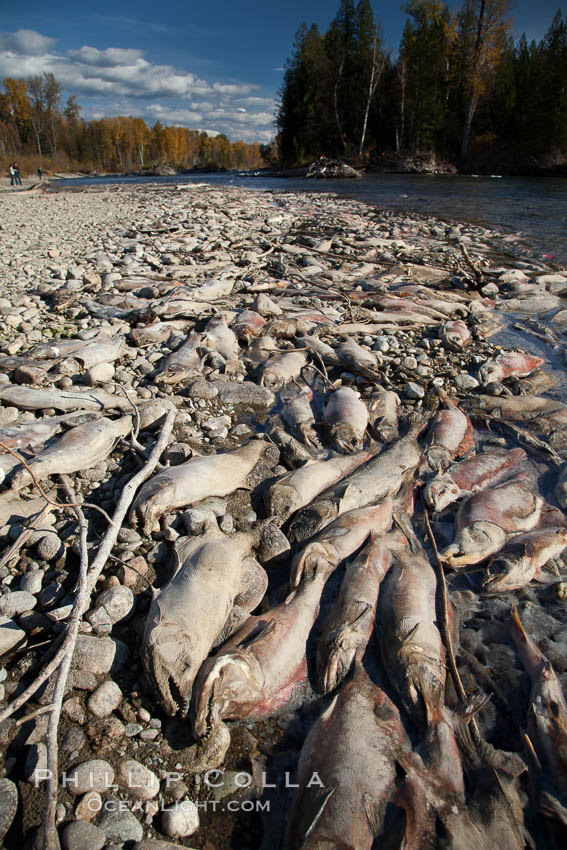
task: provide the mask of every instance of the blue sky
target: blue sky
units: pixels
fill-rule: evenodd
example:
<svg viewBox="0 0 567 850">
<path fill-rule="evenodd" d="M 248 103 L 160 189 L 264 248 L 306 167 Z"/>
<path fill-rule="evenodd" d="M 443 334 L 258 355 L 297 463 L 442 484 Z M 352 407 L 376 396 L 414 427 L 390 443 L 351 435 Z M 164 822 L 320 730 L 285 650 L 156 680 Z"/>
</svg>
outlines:
<svg viewBox="0 0 567 850">
<path fill-rule="evenodd" d="M 150 125 L 156 121 L 225 133 L 232 139 L 268 141 L 274 133 L 273 117 L 284 64 L 301 20 L 317 23 L 324 32 L 338 9 L 338 0 L 218 0 L 214 3 L 168 0 L 121 0 L 78 3 L 74 0 L 25 0 L 25 4 L 4 1 L 0 19 L 0 79 L 7 76 L 24 77 L 50 70 L 64 86 L 64 97 L 75 93 L 86 119 L 121 114 L 141 115 Z M 560 5 L 558 0 L 517 0 L 512 12 L 516 37 L 525 31 L 529 38 L 541 39 Z M 396 53 L 406 17 L 396 2 L 372 2 L 376 19 L 380 23 L 385 43 Z M 461 4 L 450 1 L 451 9 Z"/>
</svg>

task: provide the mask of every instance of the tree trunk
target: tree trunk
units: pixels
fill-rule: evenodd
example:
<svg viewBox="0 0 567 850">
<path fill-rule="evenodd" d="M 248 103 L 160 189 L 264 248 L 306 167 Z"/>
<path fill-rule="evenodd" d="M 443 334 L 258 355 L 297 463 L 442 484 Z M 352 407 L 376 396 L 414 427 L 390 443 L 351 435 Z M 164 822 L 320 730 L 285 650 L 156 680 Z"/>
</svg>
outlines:
<svg viewBox="0 0 567 850">
<path fill-rule="evenodd" d="M 347 153 L 346 141 L 344 137 L 340 120 L 338 105 L 338 86 L 342 75 L 344 64 L 344 57 L 342 58 L 334 88 L 334 104 L 335 116 L 338 132 L 343 145 L 344 153 Z"/>
<path fill-rule="evenodd" d="M 399 154 L 403 146 L 403 142 L 405 133 L 405 102 L 406 80 L 406 70 L 405 61 L 402 58 L 400 68 L 401 97 L 400 106 L 400 114 L 401 124 L 399 134 L 396 132 L 396 154 Z"/>
<path fill-rule="evenodd" d="M 479 81 L 478 77 L 480 69 L 480 61 L 484 39 L 484 19 L 486 8 L 486 0 L 481 0 L 477 28 L 477 32 L 473 56 L 473 62 L 471 72 L 471 81 L 470 92 L 467 104 L 461 152 L 462 156 L 466 156 L 468 152 L 471 128 L 478 101 L 479 93 Z"/>
<path fill-rule="evenodd" d="M 364 147 L 369 113 L 371 102 L 377 87 L 383 71 L 385 60 L 383 59 L 379 69 L 377 66 L 376 58 L 377 40 L 375 35 L 373 47 L 372 68 L 364 118 L 363 127 L 359 149 L 359 158 L 361 161 Z"/>
</svg>

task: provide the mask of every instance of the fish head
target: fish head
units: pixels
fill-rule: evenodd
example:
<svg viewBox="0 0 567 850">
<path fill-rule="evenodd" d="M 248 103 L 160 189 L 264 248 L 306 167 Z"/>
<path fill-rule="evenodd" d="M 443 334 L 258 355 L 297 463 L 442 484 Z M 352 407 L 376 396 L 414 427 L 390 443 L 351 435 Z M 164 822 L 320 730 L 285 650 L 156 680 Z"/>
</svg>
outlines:
<svg viewBox="0 0 567 850">
<path fill-rule="evenodd" d="M 436 472 L 442 471 L 451 465 L 452 461 L 451 453 L 445 448 L 438 446 L 433 446 L 426 450 L 426 459 L 429 466 Z"/>
<path fill-rule="evenodd" d="M 283 482 L 276 482 L 275 485 L 268 490 L 265 497 L 266 507 L 270 516 L 278 517 L 284 520 L 294 511 L 298 495 L 295 487 L 291 484 L 287 484 Z"/>
<path fill-rule="evenodd" d="M 239 719 L 246 716 L 256 704 L 259 698 L 264 679 L 260 665 L 254 657 L 238 649 L 234 649 L 206 662 L 202 667 L 195 685 L 191 711 L 192 730 L 196 738 L 200 740 L 209 739 L 222 719 L 227 718 Z"/>
<path fill-rule="evenodd" d="M 479 370 L 479 377 L 482 384 L 486 385 L 494 382 L 498 382 L 502 379 L 503 373 L 502 367 L 495 361 L 489 361 L 482 365 Z"/>
<path fill-rule="evenodd" d="M 362 645 L 362 636 L 359 631 L 346 627 L 331 635 L 329 640 L 325 644 L 324 651 L 326 658 L 320 658 L 320 688 L 323 693 L 329 693 L 341 683 L 348 673 L 352 665 L 357 651 Z"/>
<path fill-rule="evenodd" d="M 424 496 L 427 503 L 434 511 L 438 512 L 443 510 L 455 501 L 459 495 L 459 489 L 452 479 L 448 476 L 438 476 L 427 484 L 424 490 Z"/>
<path fill-rule="evenodd" d="M 501 554 L 490 561 L 487 568 L 486 575 L 482 583 L 482 590 L 486 593 L 497 593 L 510 591 L 519 587 L 523 586 L 524 582 L 521 577 L 521 559 Z"/>
<path fill-rule="evenodd" d="M 458 542 L 461 554 L 450 557 L 449 562 L 452 566 L 457 566 L 478 563 L 501 549 L 506 541 L 506 534 L 503 529 L 493 523 L 486 521 L 478 521 L 462 529 L 458 537 Z"/>
<path fill-rule="evenodd" d="M 188 713 L 194 680 L 199 668 L 200 660 L 193 650 L 189 636 L 181 632 L 179 624 L 163 622 L 155 626 L 151 623 L 151 631 L 148 624 L 141 654 L 148 681 L 158 701 L 170 717 L 180 712 L 184 717 Z"/>
<path fill-rule="evenodd" d="M 330 567 L 332 560 L 332 546 L 330 547 L 321 542 L 316 541 L 308 544 L 294 558 L 292 564 L 290 579 L 291 586 L 295 588 L 298 587 L 302 579 L 310 578 L 321 568 Z"/>
<path fill-rule="evenodd" d="M 343 454 L 351 453 L 362 449 L 363 435 L 349 423 L 340 423 L 332 427 L 329 439 L 332 448 Z"/>
</svg>

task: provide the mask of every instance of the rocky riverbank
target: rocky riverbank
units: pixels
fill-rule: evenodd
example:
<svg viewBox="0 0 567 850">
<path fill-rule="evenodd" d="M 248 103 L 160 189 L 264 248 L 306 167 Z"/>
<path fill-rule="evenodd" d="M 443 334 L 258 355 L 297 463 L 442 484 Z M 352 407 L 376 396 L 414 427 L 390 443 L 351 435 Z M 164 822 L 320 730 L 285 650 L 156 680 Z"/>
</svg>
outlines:
<svg viewBox="0 0 567 850">
<path fill-rule="evenodd" d="M 419 797 L 419 824 L 424 842 L 443 829 L 447 846 L 472 823 L 492 842 L 497 822 L 530 835 L 533 847 L 547 847 L 561 813 L 561 787 L 550 768 L 543 784 L 532 752 L 544 759 L 539 741 L 523 746 L 530 691 L 509 609 L 519 603 L 522 621 L 565 685 L 567 625 L 565 566 L 565 476 L 558 476 L 567 452 L 564 359 L 566 273 L 529 258 L 514 234 L 377 209 L 339 197 L 212 187 L 200 184 L 4 194 L 0 246 L 0 742 L 0 842 L 66 848 L 138 847 L 250 848 L 279 846 L 289 821 L 285 847 L 300 846 L 300 824 L 322 805 L 294 785 L 301 747 L 300 775 L 331 769 L 313 756 L 328 746 L 329 760 L 338 759 L 333 725 L 316 748 L 323 712 L 337 692 L 336 712 L 347 711 L 351 695 L 369 693 L 403 715 L 404 742 L 416 755 L 396 769 L 388 751 L 387 801 L 422 761 L 436 801 Z M 389 611 L 398 611 L 395 581 L 408 541 L 423 574 L 431 630 L 439 637 L 437 694 L 405 691 L 386 647 Z M 343 564 L 355 586 L 352 560 L 361 548 L 386 565 L 383 592 L 347 613 Z M 377 786 L 362 775 L 349 818 L 379 836 L 386 828 L 378 801 L 360 798 Z M 442 569 L 427 531 L 428 514 L 447 577 L 453 626 L 448 630 L 432 602 Z M 474 707 L 476 750 L 462 728 L 463 698 L 454 669 L 444 682 L 452 639 L 466 704 Z M 260 671 L 223 697 L 236 655 Z M 338 778 L 321 824 L 331 821 L 349 796 Z M 507 352 L 495 341 L 520 332 L 526 351 Z M 447 733 L 433 756 L 424 718 L 430 725 Z M 393 806 L 395 829 L 404 830 L 402 792 Z M 420 634 L 417 617 L 399 652 Z M 219 647 L 224 675 L 207 655 Z M 469 465 L 486 457 L 490 473 Z"/>
</svg>

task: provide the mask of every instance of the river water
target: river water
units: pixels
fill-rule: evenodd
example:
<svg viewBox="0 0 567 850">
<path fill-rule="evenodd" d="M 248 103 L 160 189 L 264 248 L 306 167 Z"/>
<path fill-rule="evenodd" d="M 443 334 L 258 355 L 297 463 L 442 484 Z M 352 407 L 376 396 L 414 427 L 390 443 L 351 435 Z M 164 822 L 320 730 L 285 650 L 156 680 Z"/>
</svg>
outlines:
<svg viewBox="0 0 567 850">
<path fill-rule="evenodd" d="M 531 256 L 560 264 L 567 264 L 567 179 L 558 178 L 486 177 L 440 175 L 368 174 L 357 180 L 307 180 L 303 178 L 278 178 L 228 172 L 220 174 L 187 174 L 170 177 L 91 177 L 51 181 L 51 186 L 58 189 L 90 185 L 151 184 L 163 185 L 201 183 L 222 186 L 243 186 L 267 191 L 314 192 L 331 192 L 387 209 L 425 214 L 447 221 L 465 221 L 522 234 Z"/>
</svg>

